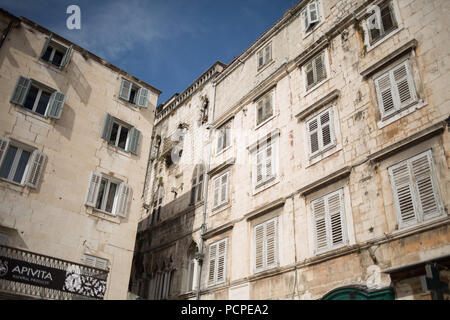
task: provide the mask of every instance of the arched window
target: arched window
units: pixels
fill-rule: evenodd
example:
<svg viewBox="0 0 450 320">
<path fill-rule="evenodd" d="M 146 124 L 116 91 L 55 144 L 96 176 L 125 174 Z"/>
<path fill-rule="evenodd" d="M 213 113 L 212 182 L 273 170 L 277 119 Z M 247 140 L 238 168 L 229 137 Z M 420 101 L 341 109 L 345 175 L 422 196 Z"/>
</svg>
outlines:
<svg viewBox="0 0 450 320">
<path fill-rule="evenodd" d="M 162 203 L 164 195 L 164 189 L 162 185 L 158 187 L 153 203 L 152 218 L 152 224 L 160 220 L 160 216 Z"/>
<path fill-rule="evenodd" d="M 187 254 L 188 261 L 187 278 L 187 284 L 186 282 L 187 287 L 186 292 L 190 292 L 196 289 L 197 287 L 197 272 L 198 262 L 196 258 L 196 255 L 198 251 L 197 245 L 193 242 L 190 247 Z"/>
<path fill-rule="evenodd" d="M 197 164 L 195 168 L 193 173 L 192 184 L 190 203 L 190 204 L 194 204 L 202 200 L 203 198 L 203 188 L 204 172 L 204 168 L 203 164 Z"/>
</svg>

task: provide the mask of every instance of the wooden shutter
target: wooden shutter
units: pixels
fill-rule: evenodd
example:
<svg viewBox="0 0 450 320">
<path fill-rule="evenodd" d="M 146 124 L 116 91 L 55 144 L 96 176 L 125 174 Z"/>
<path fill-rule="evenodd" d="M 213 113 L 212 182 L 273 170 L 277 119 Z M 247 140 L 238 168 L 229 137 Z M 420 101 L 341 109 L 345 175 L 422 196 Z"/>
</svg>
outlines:
<svg viewBox="0 0 450 320">
<path fill-rule="evenodd" d="M 54 91 L 56 92 L 53 92 L 50 98 L 49 103 L 44 116 L 56 119 L 60 119 L 62 113 L 66 98 L 66 95 L 62 93 L 58 92 Z"/>
<path fill-rule="evenodd" d="M 264 224 L 265 228 L 265 256 L 266 254 L 265 260 L 266 268 L 276 267 L 278 260 L 278 250 L 277 246 L 278 238 L 277 240 L 278 235 L 277 228 L 277 219 L 275 218 L 268 221 Z"/>
<path fill-rule="evenodd" d="M 225 281 L 226 277 L 226 264 L 227 244 L 227 239 L 223 239 L 225 240 L 221 240 L 218 244 L 218 248 L 217 267 L 217 276 L 216 283 L 220 283 Z"/>
<path fill-rule="evenodd" d="M 314 63 L 316 77 L 315 78 L 315 84 L 320 82 L 325 79 L 326 79 L 327 74 L 326 76 L 325 56 L 325 51 L 315 58 Z"/>
<path fill-rule="evenodd" d="M 321 131 L 321 137 L 322 135 L 321 144 L 322 144 L 321 148 L 324 148 L 334 144 L 334 135 L 332 123 L 333 120 L 332 115 L 332 109 L 328 109 L 328 110 L 324 112 L 319 116 Z"/>
<path fill-rule="evenodd" d="M 265 172 L 264 180 L 266 180 L 273 176 L 274 172 L 274 167 L 273 169 L 274 161 L 274 156 L 273 147 L 271 143 L 270 145 L 268 145 L 265 151 L 265 170 L 262 171 Z"/>
<path fill-rule="evenodd" d="M 308 27 L 312 25 L 314 23 L 319 22 L 319 16 L 318 5 L 317 1 L 312 1 L 308 6 Z"/>
<path fill-rule="evenodd" d="M 34 150 L 32 154 L 29 162 L 28 165 L 26 181 L 26 185 L 32 188 L 37 188 L 43 169 L 44 163 L 45 165 L 46 155 L 38 150 Z"/>
<path fill-rule="evenodd" d="M 217 152 L 219 152 L 224 149 L 224 136 L 225 134 L 224 129 L 219 129 L 218 132 L 217 148 Z"/>
<path fill-rule="evenodd" d="M 416 189 L 418 202 L 418 209 L 420 209 L 422 220 L 438 215 L 440 213 L 438 193 L 437 182 L 434 175 L 432 164 L 432 159 L 431 152 L 426 152 L 414 157 L 410 160 L 413 180 Z"/>
<path fill-rule="evenodd" d="M 0 137 L 0 168 L 1 168 L 3 161 L 4 158 L 7 152 L 9 146 L 10 140 L 6 138 L 2 137 Z"/>
<path fill-rule="evenodd" d="M 129 100 L 132 87 L 132 83 L 130 81 L 123 79 L 122 80 L 121 86 L 120 88 L 119 97 L 127 101 Z"/>
<path fill-rule="evenodd" d="M 258 151 L 256 157 L 255 177 L 255 184 L 256 186 L 260 184 L 264 179 L 265 175 L 264 158 L 264 150 L 260 151 Z"/>
<path fill-rule="evenodd" d="M 91 175 L 89 182 L 88 189 L 87 191 L 85 204 L 92 207 L 95 207 L 97 200 L 100 185 L 102 177 L 100 173 L 94 172 L 92 172 Z"/>
<path fill-rule="evenodd" d="M 209 270 L 208 283 L 210 284 L 214 284 L 216 277 L 216 271 L 217 251 L 218 247 L 217 243 L 213 243 L 215 244 L 211 244 L 209 250 Z"/>
<path fill-rule="evenodd" d="M 214 196 L 213 207 L 215 207 L 219 205 L 220 197 L 220 178 L 216 178 L 214 181 Z"/>
<path fill-rule="evenodd" d="M 399 217 L 399 223 L 400 227 L 413 223 L 417 221 L 415 203 L 413 193 L 413 188 L 412 181 L 409 168 L 407 160 L 402 162 L 389 168 L 389 172 L 394 195 L 394 197 Z"/>
<path fill-rule="evenodd" d="M 19 78 L 17 82 L 11 98 L 10 102 L 23 106 L 30 87 L 31 85 L 31 79 L 28 79 L 21 76 L 19 76 Z"/>
<path fill-rule="evenodd" d="M 263 67 L 264 61 L 264 59 L 263 50 L 262 50 L 258 52 L 258 67 L 259 69 L 262 65 Z"/>
<path fill-rule="evenodd" d="M 264 269 L 264 245 L 265 239 L 264 230 L 264 226 L 265 225 L 261 224 L 256 226 L 254 230 L 255 236 L 255 272 L 257 272 Z"/>
<path fill-rule="evenodd" d="M 148 106 L 149 90 L 148 90 L 144 88 L 140 88 L 138 91 L 136 101 L 136 105 L 142 107 L 147 108 Z"/>
<path fill-rule="evenodd" d="M 416 100 L 416 96 L 414 82 L 410 70 L 408 61 L 405 62 L 396 67 L 392 71 L 392 78 L 395 84 L 395 87 L 397 91 L 398 97 L 397 95 L 398 102 L 397 100 L 398 105 L 397 108 L 402 108 L 408 105 Z"/>
<path fill-rule="evenodd" d="M 343 207 L 342 190 L 333 193 L 327 196 L 327 211 L 328 211 L 331 241 L 331 247 L 339 246 L 345 243 L 344 235 L 343 228 L 344 230 L 343 217 Z"/>
<path fill-rule="evenodd" d="M 113 123 L 113 117 L 109 114 L 107 114 L 105 120 L 101 137 L 107 141 L 109 141 L 111 134 Z"/>
<path fill-rule="evenodd" d="M 265 61 L 264 64 L 267 64 L 271 59 L 272 54 L 271 50 L 271 46 L 270 44 L 266 46 L 264 50 Z"/>
<path fill-rule="evenodd" d="M 228 173 L 221 176 L 221 183 L 220 204 L 227 202 L 228 196 Z"/>
<path fill-rule="evenodd" d="M 48 37 L 46 37 L 46 41 L 45 42 L 42 50 L 41 51 L 40 58 L 42 58 L 47 50 L 49 44 L 52 38 L 52 34 Z"/>
<path fill-rule="evenodd" d="M 314 69 L 313 62 L 315 60 L 311 60 L 305 67 L 306 81 L 306 87 L 308 88 L 312 87 L 315 83 Z"/>
<path fill-rule="evenodd" d="M 318 118 L 314 118 L 307 123 L 308 136 L 309 138 L 310 154 L 313 155 L 318 152 L 320 148 L 319 143 Z"/>
<path fill-rule="evenodd" d="M 127 184 L 123 182 L 119 184 L 118 193 L 116 208 L 115 209 L 115 214 L 121 217 L 127 217 L 128 205 L 131 195 L 131 187 Z"/>
<path fill-rule="evenodd" d="M 312 201 L 312 210 L 314 222 L 315 240 L 316 247 L 316 251 L 319 252 L 327 249 L 328 245 L 327 235 L 326 220 L 326 212 L 325 201 L 324 197 L 323 197 L 316 200 Z"/>
<path fill-rule="evenodd" d="M 136 155 L 138 155 L 139 146 L 141 137 L 141 134 L 139 130 L 138 130 L 134 127 L 133 126 L 129 132 L 129 140 L 128 142 L 126 151 L 128 151 Z"/>
<path fill-rule="evenodd" d="M 380 110 L 382 117 L 383 118 L 395 112 L 396 108 L 395 109 L 394 97 L 392 89 L 391 74 L 388 72 L 375 80 L 375 84 L 377 93 Z"/>
<path fill-rule="evenodd" d="M 73 49 L 73 45 L 71 45 L 66 51 L 61 62 L 60 68 L 64 68 L 67 64 L 70 59 L 71 54 Z"/>
</svg>

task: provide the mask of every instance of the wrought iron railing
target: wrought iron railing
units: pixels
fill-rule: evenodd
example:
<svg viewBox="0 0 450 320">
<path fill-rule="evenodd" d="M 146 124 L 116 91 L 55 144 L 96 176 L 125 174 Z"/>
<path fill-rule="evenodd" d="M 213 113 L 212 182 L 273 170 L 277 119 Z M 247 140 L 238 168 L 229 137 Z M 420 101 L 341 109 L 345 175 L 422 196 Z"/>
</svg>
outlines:
<svg viewBox="0 0 450 320">
<path fill-rule="evenodd" d="M 106 291 L 106 285 L 108 274 L 108 270 L 100 269 L 72 262 L 19 249 L 0 245 L 0 291 L 9 294 L 13 294 L 33 298 L 65 300 L 94 299 L 103 299 Z"/>
</svg>

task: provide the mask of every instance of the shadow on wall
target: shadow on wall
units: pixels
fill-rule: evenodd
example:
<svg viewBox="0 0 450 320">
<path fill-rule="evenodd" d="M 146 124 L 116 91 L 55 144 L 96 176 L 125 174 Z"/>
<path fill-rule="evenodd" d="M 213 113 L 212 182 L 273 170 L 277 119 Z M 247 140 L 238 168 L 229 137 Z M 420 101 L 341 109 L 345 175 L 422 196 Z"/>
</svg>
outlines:
<svg viewBox="0 0 450 320">
<path fill-rule="evenodd" d="M 130 291 L 146 299 L 150 297 L 149 288 L 150 281 L 155 274 L 163 272 L 169 267 L 176 271 L 172 275 L 169 293 L 169 300 L 171 296 L 176 297 L 180 294 L 185 292 L 186 288 L 185 282 L 188 266 L 189 249 L 192 245 L 193 241 L 192 237 L 195 212 L 195 206 L 190 204 L 190 190 L 161 208 L 159 221 L 152 220 L 152 214 L 139 223 L 136 241 L 129 287 Z M 158 213 L 154 211 L 155 215 Z"/>
</svg>

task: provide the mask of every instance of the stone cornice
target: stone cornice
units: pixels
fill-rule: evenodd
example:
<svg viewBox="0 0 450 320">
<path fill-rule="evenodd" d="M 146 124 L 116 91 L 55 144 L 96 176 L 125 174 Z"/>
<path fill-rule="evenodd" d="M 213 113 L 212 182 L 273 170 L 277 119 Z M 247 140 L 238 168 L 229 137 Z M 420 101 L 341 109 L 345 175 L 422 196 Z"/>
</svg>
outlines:
<svg viewBox="0 0 450 320">
<path fill-rule="evenodd" d="M 280 207 L 284 206 L 286 199 L 283 197 L 267 204 L 263 205 L 252 211 L 243 216 L 248 221 L 254 220 L 255 219 L 263 215 Z"/>
<path fill-rule="evenodd" d="M 351 172 L 352 167 L 351 166 L 347 166 L 345 167 L 340 169 L 328 175 L 309 184 L 301 188 L 297 191 L 301 196 L 304 196 L 311 193 L 332 183 L 345 178 L 349 176 Z"/>
<path fill-rule="evenodd" d="M 304 109 L 295 116 L 299 121 L 303 120 L 308 116 L 319 109 L 328 104 L 332 102 L 339 97 L 340 93 L 340 90 L 336 89 L 334 90 L 323 97 L 316 102 Z"/>
</svg>

